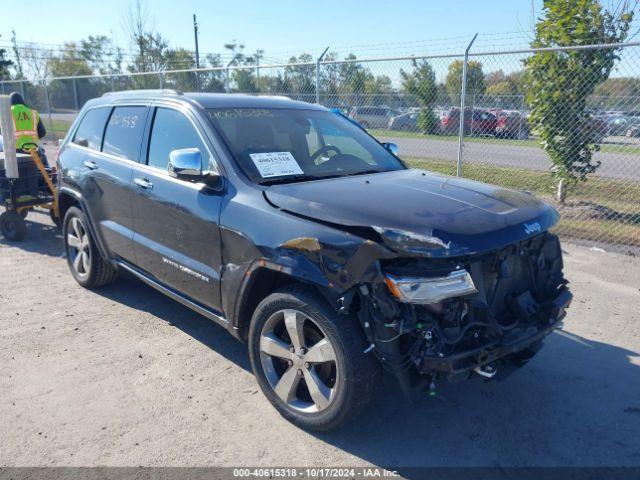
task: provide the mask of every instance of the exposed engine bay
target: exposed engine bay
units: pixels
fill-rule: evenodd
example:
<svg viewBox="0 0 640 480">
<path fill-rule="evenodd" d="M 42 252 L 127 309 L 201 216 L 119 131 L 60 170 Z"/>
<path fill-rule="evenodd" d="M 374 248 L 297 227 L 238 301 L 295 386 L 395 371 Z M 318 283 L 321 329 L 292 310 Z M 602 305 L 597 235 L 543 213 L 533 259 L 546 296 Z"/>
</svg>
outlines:
<svg viewBox="0 0 640 480">
<path fill-rule="evenodd" d="M 356 312 L 370 343 L 370 348 L 386 369 L 395 374 L 406 389 L 428 380 L 432 386 L 435 379 L 459 380 L 467 378 L 474 372 L 485 378 L 493 378 L 500 371 L 513 370 L 512 366 L 521 366 L 538 351 L 545 336 L 558 327 L 572 298 L 562 273 L 562 254 L 557 236 L 546 232 L 537 236 L 486 254 L 456 258 L 407 258 L 385 259 L 379 261 L 380 281 L 359 285 L 350 300 L 351 310 Z M 422 296 L 409 298 L 413 294 Z"/>
</svg>

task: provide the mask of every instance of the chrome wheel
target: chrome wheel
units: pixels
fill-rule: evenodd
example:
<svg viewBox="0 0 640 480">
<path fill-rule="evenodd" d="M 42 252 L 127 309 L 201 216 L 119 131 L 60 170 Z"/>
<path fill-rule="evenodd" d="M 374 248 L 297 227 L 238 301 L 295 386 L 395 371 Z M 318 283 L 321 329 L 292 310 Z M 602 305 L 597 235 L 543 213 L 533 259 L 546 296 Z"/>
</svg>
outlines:
<svg viewBox="0 0 640 480">
<path fill-rule="evenodd" d="M 89 276 L 91 263 L 91 250 L 88 232 L 79 217 L 73 217 L 69 224 L 66 240 L 68 248 L 68 252 L 70 263 L 76 274 L 80 279 L 84 279 Z"/>
<path fill-rule="evenodd" d="M 328 407 L 336 396 L 340 370 L 334 348 L 326 334 L 318 324 L 308 316 L 298 310 L 286 309 L 274 313 L 265 323 L 260 336 L 260 358 L 263 371 L 271 387 L 279 398 L 290 407 L 298 411 L 309 413 L 324 411 Z"/>
</svg>

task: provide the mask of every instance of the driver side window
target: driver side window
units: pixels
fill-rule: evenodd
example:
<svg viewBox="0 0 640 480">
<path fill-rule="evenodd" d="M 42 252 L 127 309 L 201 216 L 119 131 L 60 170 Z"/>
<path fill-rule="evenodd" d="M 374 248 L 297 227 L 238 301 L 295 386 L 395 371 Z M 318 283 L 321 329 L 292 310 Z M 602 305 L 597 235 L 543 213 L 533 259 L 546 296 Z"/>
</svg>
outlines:
<svg viewBox="0 0 640 480">
<path fill-rule="evenodd" d="M 198 133 L 188 118 L 182 113 L 173 109 L 158 107 L 155 114 L 150 138 L 147 162 L 147 165 L 167 170 L 170 152 L 174 150 L 188 148 L 198 148 L 202 154 L 204 171 L 208 169 L 209 157 L 208 151 L 202 141 Z"/>
<path fill-rule="evenodd" d="M 362 145 L 348 132 L 341 129 L 335 125 L 322 119 L 315 124 L 311 130 L 316 131 L 319 137 L 321 136 L 326 146 L 334 146 L 338 148 L 342 154 L 353 155 L 372 165 L 376 164 L 375 160 L 370 152 Z M 313 153 L 322 147 L 322 143 L 320 140 L 318 146 L 315 150 L 310 144 L 311 153 Z M 315 164 L 320 164 L 317 160 Z"/>
</svg>

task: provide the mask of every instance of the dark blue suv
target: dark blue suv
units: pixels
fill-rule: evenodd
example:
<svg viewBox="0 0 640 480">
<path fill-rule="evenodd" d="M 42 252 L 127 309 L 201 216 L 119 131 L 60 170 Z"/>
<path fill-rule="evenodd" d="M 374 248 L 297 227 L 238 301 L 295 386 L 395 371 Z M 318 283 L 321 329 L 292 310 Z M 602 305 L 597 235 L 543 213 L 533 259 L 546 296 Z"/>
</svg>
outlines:
<svg viewBox="0 0 640 480">
<path fill-rule="evenodd" d="M 248 345 L 252 367 L 262 391 L 285 418 L 307 429 L 327 430 L 339 426 L 369 403 L 383 368 L 395 376 L 402 392 L 435 388 L 436 382 L 505 375 L 525 362 L 540 348 L 543 338 L 559 325 L 572 298 L 562 272 L 562 257 L 558 238 L 548 231 L 559 219 L 554 209 L 529 194 L 410 168 L 397 157 L 394 144 L 381 144 L 356 125 L 322 107 L 281 98 L 215 94 L 183 94 L 172 91 L 133 91 L 106 95 L 86 103 L 63 143 L 59 156 L 59 196 L 67 257 L 72 275 L 83 287 L 96 288 L 115 280 L 120 270 L 131 274 L 224 327 Z"/>
</svg>

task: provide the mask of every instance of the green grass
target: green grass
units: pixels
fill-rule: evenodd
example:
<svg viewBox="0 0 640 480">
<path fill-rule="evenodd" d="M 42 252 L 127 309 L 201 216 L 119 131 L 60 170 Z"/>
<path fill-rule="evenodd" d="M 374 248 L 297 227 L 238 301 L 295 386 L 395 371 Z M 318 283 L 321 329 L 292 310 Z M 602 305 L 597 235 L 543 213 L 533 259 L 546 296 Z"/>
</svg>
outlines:
<svg viewBox="0 0 640 480">
<path fill-rule="evenodd" d="M 556 228 L 559 233 L 579 239 L 592 240 L 603 240 L 609 243 L 640 246 L 640 182 L 636 182 L 596 177 L 592 177 L 585 182 L 581 182 L 570 188 L 567 206 L 561 209 L 562 219 Z M 554 198 L 555 184 L 549 172 L 534 171 L 517 168 L 508 168 L 476 163 L 466 163 L 463 168 L 463 177 L 509 188 L 529 191 L 558 207 Z M 410 158 L 406 161 L 412 166 L 448 175 L 455 175 L 456 165 L 450 161 L 435 159 L 424 159 Z M 578 209 L 580 202 L 586 202 L 595 206 L 590 208 L 610 209 L 611 217 L 607 219 L 599 218 L 585 218 Z"/>
<path fill-rule="evenodd" d="M 407 131 L 395 131 L 380 129 L 371 129 L 367 132 L 376 137 L 385 137 L 425 139 L 439 141 L 458 142 L 458 135 L 443 135 L 425 134 L 417 132 Z M 465 136 L 464 142 L 489 144 L 512 145 L 512 146 L 541 148 L 539 140 L 530 138 L 525 140 L 497 138 L 488 136 L 478 137 Z M 606 144 L 601 144 L 600 152 L 609 153 L 619 153 L 632 155 L 636 155 L 640 154 L 640 146 L 628 144 Z"/>
<path fill-rule="evenodd" d="M 49 136 L 54 132 L 56 138 L 61 138 L 65 136 L 67 132 L 71 125 L 71 122 L 65 120 L 53 119 L 50 123 L 48 116 L 42 113 L 41 118 Z"/>
</svg>

